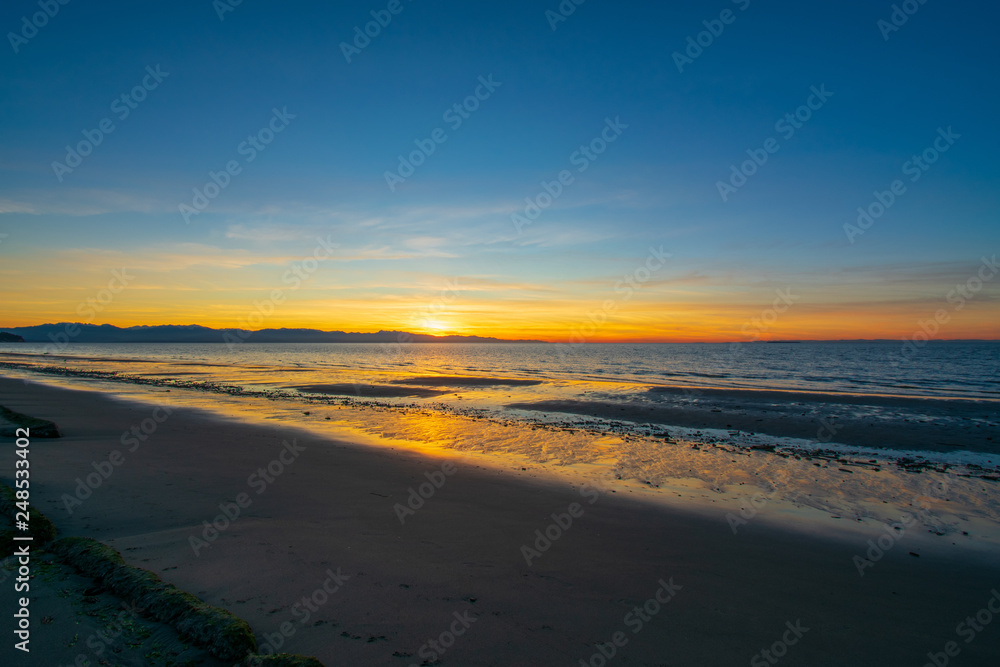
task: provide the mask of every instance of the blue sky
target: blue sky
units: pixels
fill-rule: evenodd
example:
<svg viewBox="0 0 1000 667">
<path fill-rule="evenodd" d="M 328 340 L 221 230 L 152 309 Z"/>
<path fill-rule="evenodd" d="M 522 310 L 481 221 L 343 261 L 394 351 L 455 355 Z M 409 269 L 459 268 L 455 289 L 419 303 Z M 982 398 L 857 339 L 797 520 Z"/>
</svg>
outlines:
<svg viewBox="0 0 1000 667">
<path fill-rule="evenodd" d="M 525 331 L 557 341 L 595 305 L 617 297 L 613 286 L 660 246 L 672 256 L 593 338 L 598 339 L 741 339 L 740 326 L 771 303 L 775 289 L 792 286 L 803 295 L 773 332 L 803 337 L 904 335 L 1000 246 L 998 187 L 997 7 L 986 3 L 926 1 L 887 40 L 877 21 L 891 19 L 893 3 L 696 2 L 677 7 L 662 3 L 586 1 L 553 30 L 545 12 L 558 10 L 559 2 L 400 2 L 401 11 L 348 63 L 341 46 L 389 2 L 293 3 L 288 6 L 246 0 L 220 18 L 213 2 L 87 2 L 71 0 L 16 49 L 5 39 L 0 92 L 0 271 L 10 286 L 8 326 L 75 319 L 77 304 L 104 284 L 111 269 L 130 266 L 140 278 L 95 320 L 117 324 L 181 322 L 232 323 L 259 294 L 275 289 L 286 266 L 313 251 L 316 237 L 332 234 L 340 249 L 266 325 L 365 329 L 421 327 L 419 312 L 450 278 L 459 280 L 463 294 L 430 329 L 475 333 Z M 852 244 L 843 228 L 897 178 L 909 158 L 932 146 L 941 127 L 961 136 Z M 989 282 L 942 336 L 997 334 L 996 282 Z M 565 168 L 575 181 L 519 235 L 510 217 Z M 107 117 L 116 127 L 61 183 L 51 165 Z M 232 159 L 242 171 L 188 224 L 177 210 Z M 773 136 L 780 148 L 725 202 L 716 184 Z M 448 138 L 393 192 L 384 175 L 439 127 Z M 628 126 L 582 174 L 570 162 L 575 150 L 599 136 L 608 118 Z M 267 125 L 275 108 L 295 116 L 250 164 L 237 146 Z M 787 140 L 774 123 L 807 102 L 813 86 L 833 93 Z M 474 93 L 482 76 L 500 84 L 454 131 L 441 115 Z M 724 11 L 731 22 L 680 72 L 674 56 Z M 141 83 L 149 67 L 169 74 L 121 120 L 111 102 Z M 22 18 L 41 11 L 37 2 L 14 0 L 0 11 L 4 33 L 22 33 Z"/>
</svg>

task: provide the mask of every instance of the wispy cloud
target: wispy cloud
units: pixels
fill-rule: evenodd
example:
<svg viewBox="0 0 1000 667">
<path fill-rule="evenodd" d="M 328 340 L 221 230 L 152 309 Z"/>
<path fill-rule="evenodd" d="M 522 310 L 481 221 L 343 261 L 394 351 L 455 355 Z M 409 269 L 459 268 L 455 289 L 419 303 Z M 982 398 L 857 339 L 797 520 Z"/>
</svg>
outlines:
<svg viewBox="0 0 1000 667">
<path fill-rule="evenodd" d="M 138 213 L 151 213 L 176 212 L 176 202 L 169 203 L 150 195 L 142 195 L 118 190 L 66 188 L 52 188 L 27 190 L 10 194 L 4 198 L 0 198 L 0 214 L 9 213 L 26 213 L 39 215 L 89 216 L 111 213 L 133 212 Z"/>
<path fill-rule="evenodd" d="M 10 199 L 0 198 L 0 214 L 13 213 L 19 213 L 38 214 L 37 209 L 30 203 L 11 200 Z"/>
<path fill-rule="evenodd" d="M 235 224 L 228 227 L 225 233 L 225 238 L 256 241 L 261 242 L 286 241 L 296 241 L 311 238 L 310 232 L 298 225 L 264 224 L 260 225 L 244 224 Z"/>
</svg>

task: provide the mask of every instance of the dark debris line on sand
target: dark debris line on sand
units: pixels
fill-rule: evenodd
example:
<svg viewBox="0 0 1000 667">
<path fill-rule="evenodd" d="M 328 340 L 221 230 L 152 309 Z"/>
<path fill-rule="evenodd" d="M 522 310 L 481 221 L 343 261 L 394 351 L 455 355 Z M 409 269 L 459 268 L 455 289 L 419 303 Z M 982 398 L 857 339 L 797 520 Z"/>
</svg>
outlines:
<svg viewBox="0 0 1000 667">
<path fill-rule="evenodd" d="M 206 647 L 210 653 L 226 661 L 235 661 L 250 653 L 254 653 L 257 647 L 252 630 L 246 622 L 227 611 L 210 605 L 162 580 L 155 573 L 128 565 L 116 550 L 91 538 L 67 537 L 56 541 L 47 549 L 83 574 L 105 586 L 122 599 L 136 605 L 151 617 L 175 627 L 183 639 Z"/>
<path fill-rule="evenodd" d="M 47 420 L 32 417 L 9 409 L 0 405 L 0 437 L 17 437 L 17 428 L 28 428 L 31 432 L 31 437 L 38 438 L 59 438 L 61 435 L 56 424 Z M 4 425 L 4 421 L 8 422 L 12 425 Z"/>
<path fill-rule="evenodd" d="M 97 586 L 108 589 L 118 597 L 140 609 L 143 614 L 173 627 L 182 638 L 205 648 L 210 654 L 228 662 L 239 661 L 248 666 L 293 667 L 324 667 L 316 658 L 292 654 L 256 655 L 257 644 L 252 630 L 247 622 L 224 609 L 210 605 L 164 581 L 153 572 L 128 565 L 117 550 L 91 538 L 69 537 L 56 540 L 57 532 L 50 520 L 32 507 L 30 511 L 29 534 L 34 538 L 33 545 L 56 556 L 82 574 L 92 579 Z M 5 517 L 13 517 L 16 499 L 14 489 L 0 482 L 0 509 Z M 13 530 L 0 530 L 0 543 L 4 559 L 14 554 L 15 546 Z"/>
</svg>

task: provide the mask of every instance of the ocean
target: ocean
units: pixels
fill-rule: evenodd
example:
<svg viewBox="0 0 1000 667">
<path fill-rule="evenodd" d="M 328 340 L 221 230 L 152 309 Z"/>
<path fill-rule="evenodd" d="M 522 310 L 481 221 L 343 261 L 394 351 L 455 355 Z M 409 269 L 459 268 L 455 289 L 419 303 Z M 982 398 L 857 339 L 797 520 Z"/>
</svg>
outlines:
<svg viewBox="0 0 1000 667">
<path fill-rule="evenodd" d="M 594 344 L 570 346 L 547 344 L 247 344 L 71 344 L 55 355 L 42 344 L 0 345 L 0 375 L 162 405 L 204 410 L 226 419 L 315 431 L 335 441 L 458 457 L 510 473 L 532 475 L 574 475 L 665 501 L 698 489 L 699 502 L 712 502 L 722 490 L 746 484 L 768 489 L 777 478 L 795 503 L 841 516 L 882 516 L 886 510 L 871 503 L 872 491 L 907 498 L 932 480 L 948 482 L 954 504 L 999 521 L 995 486 L 1000 477 L 1000 343 L 934 342 L 901 360 L 902 343 Z M 240 447 L 236 441 L 218 443 L 218 447 Z M 128 424 L 108 425 L 127 434 Z"/>
<path fill-rule="evenodd" d="M 71 344 L 58 354 L 41 344 L 0 345 L 0 373 L 143 398 L 143 392 L 172 390 L 174 401 L 185 395 L 202 407 L 232 413 L 250 410 L 277 420 L 309 411 L 308 405 L 336 405 L 357 410 L 353 424 L 376 430 L 370 410 L 418 410 L 444 417 L 448 415 L 649 437 L 655 433 L 746 448 L 776 445 L 807 452 L 816 447 L 889 452 L 898 459 L 914 451 L 929 463 L 976 463 L 994 469 L 1000 460 L 1000 342 L 939 342 L 901 357 L 902 343 L 887 342 L 708 344 L 593 344 L 573 346 L 553 344 L 245 344 Z M 440 422 L 438 433 L 444 437 L 458 422 Z M 337 416 L 346 425 L 349 409 Z"/>
<path fill-rule="evenodd" d="M 872 342 L 669 344 L 254 344 L 70 344 L 57 354 L 47 353 L 53 346 L 42 344 L 0 344 L 0 359 L 53 366 L 86 362 L 93 369 L 112 368 L 141 370 L 157 374 L 180 374 L 249 387 L 302 381 L 304 371 L 309 371 L 309 382 L 379 382 L 416 374 L 461 375 L 587 382 L 826 392 L 946 398 L 1000 399 L 1000 342 L 933 342 L 906 355 L 901 342 Z"/>
</svg>

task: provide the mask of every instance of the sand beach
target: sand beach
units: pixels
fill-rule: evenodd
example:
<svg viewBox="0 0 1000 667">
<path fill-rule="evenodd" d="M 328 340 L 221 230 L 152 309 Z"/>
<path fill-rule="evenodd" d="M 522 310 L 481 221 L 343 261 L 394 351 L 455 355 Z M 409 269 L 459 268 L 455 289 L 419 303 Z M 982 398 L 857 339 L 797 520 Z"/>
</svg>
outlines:
<svg viewBox="0 0 1000 667">
<path fill-rule="evenodd" d="M 968 644 L 955 634 L 958 623 L 986 606 L 997 584 L 996 551 L 989 540 L 976 544 L 928 533 L 920 524 L 894 531 L 880 524 L 819 517 L 818 512 L 786 520 L 777 500 L 753 514 L 734 506 L 691 503 L 690 511 L 630 493 L 629 485 L 610 486 L 507 469 L 458 451 L 421 452 L 401 447 L 338 440 L 306 428 L 265 424 L 179 404 L 165 393 L 160 404 L 6 378 L 0 382 L 0 405 L 58 423 L 64 438 L 32 443 L 34 501 L 64 535 L 88 535 L 112 546 L 131 562 L 248 621 L 263 647 L 314 656 L 327 665 L 472 665 L 563 664 L 705 665 L 768 664 L 761 651 L 787 653 L 783 665 L 921 665 L 950 641 L 961 641 L 962 665 L 991 665 L 1000 643 L 994 627 L 986 627 Z M 37 630 L 36 641 L 56 660 L 70 662 L 75 655 L 58 620 Z M 88 495 L 85 486 L 112 460 L 121 462 Z M 888 530 L 883 552 L 865 553 Z M 9 480 L 12 461 L 3 461 L 4 477 Z M 323 419 L 321 408 L 307 417 Z"/>
</svg>

